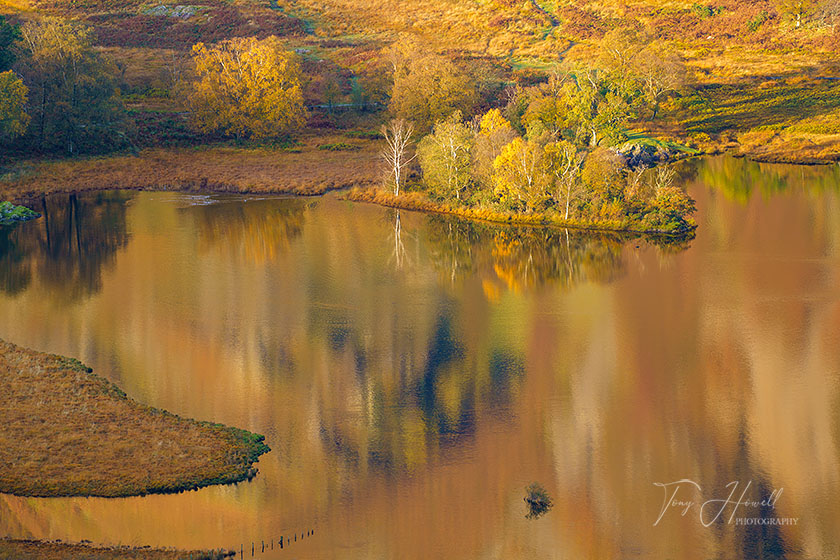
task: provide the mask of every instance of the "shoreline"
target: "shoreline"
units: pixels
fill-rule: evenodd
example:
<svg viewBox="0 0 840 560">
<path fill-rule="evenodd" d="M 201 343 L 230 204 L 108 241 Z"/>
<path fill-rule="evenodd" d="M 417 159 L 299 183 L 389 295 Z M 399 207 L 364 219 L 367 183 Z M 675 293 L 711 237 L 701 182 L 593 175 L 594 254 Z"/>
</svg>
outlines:
<svg viewBox="0 0 840 560">
<path fill-rule="evenodd" d="M 378 204 L 385 207 L 456 216 L 465 219 L 508 225 L 562 227 L 588 231 L 622 232 L 678 240 L 693 238 L 696 227 L 677 231 L 645 229 L 634 224 L 631 219 L 600 222 L 584 220 L 565 220 L 556 214 L 515 214 L 435 203 L 424 193 L 413 191 L 400 195 L 400 201 L 381 188 L 381 171 L 378 141 L 353 139 L 353 150 L 333 151 L 321 149 L 324 143 L 347 138 L 337 133 L 323 136 L 308 135 L 294 148 L 257 146 L 202 145 L 190 148 L 150 148 L 134 154 L 122 154 L 66 159 L 17 161 L 6 167 L 0 179 L 0 199 L 29 204 L 51 194 L 114 190 L 141 190 L 165 192 L 291 195 L 304 197 L 319 196 L 335 191 L 345 191 L 339 196 L 352 201 Z M 737 143 L 713 143 L 697 153 L 679 160 L 728 155 L 758 162 L 787 165 L 834 165 L 839 159 L 810 157 L 806 153 L 778 152 L 756 153 Z"/>
<path fill-rule="evenodd" d="M 236 556 L 236 552 L 222 549 L 216 550 L 184 550 L 129 546 L 99 546 L 89 543 L 69 543 L 61 541 L 53 541 L 2 537 L 0 541 L 0 559 L 31 560 L 46 558 L 53 560 L 179 560 L 183 559 L 198 560 L 220 560 Z"/>
<path fill-rule="evenodd" d="M 262 435 L 216 423 L 183 418 L 167 411 L 146 406 L 130 398 L 113 383 L 97 375 L 76 359 L 31 350 L 0 340 L 0 420 L 5 426 L 0 442 L 0 492 L 11 495 L 42 498 L 79 497 L 132 497 L 158 493 L 178 493 L 214 485 L 250 481 L 259 472 L 254 465 L 261 455 L 270 451 Z M 65 560 L 174 560 L 187 557 L 197 560 L 219 560 L 236 554 L 226 550 L 185 550 L 142 547 L 98 545 L 84 541 L 80 543 L 0 537 L 0 559 L 24 560 L 42 558 Z"/>
<path fill-rule="evenodd" d="M 351 189 L 342 198 L 355 202 L 375 204 L 396 209 L 454 216 L 465 219 L 502 225 L 564 228 L 595 232 L 625 233 L 626 234 L 652 236 L 680 241 L 693 237 L 696 227 L 678 232 L 659 230 L 634 229 L 629 222 L 593 222 L 569 220 L 545 214 L 519 214 L 498 212 L 488 209 L 480 209 L 464 207 L 455 207 L 434 202 L 427 198 L 424 193 L 412 191 L 396 196 L 377 187 L 360 188 L 356 187 Z"/>
</svg>

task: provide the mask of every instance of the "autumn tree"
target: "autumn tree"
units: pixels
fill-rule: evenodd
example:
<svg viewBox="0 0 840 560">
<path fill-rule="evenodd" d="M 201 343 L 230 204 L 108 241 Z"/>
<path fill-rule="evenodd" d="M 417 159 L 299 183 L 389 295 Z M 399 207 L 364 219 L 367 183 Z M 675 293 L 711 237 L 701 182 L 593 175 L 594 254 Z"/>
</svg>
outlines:
<svg viewBox="0 0 840 560">
<path fill-rule="evenodd" d="M 670 93 L 678 90 L 685 85 L 687 73 L 685 65 L 679 56 L 667 50 L 661 45 L 653 44 L 642 50 L 633 62 L 633 70 L 641 86 L 646 101 L 652 112 L 651 121 L 656 118 L 659 108 L 660 102 Z"/>
<path fill-rule="evenodd" d="M 581 179 L 586 189 L 591 214 L 608 219 L 623 217 L 624 187 L 624 180 L 623 173 L 625 166 L 622 156 L 609 149 L 599 147 L 588 154 L 583 163 L 581 171 Z"/>
<path fill-rule="evenodd" d="M 647 228 L 657 230 L 683 231 L 694 227 L 695 223 L 691 216 L 696 210 L 695 201 L 681 188 L 673 184 L 677 173 L 669 164 L 657 167 L 651 178 L 654 194 L 648 206 L 648 210 L 643 221 Z"/>
<path fill-rule="evenodd" d="M 409 155 L 409 147 L 414 130 L 414 124 L 403 119 L 394 119 L 381 127 L 381 132 L 385 139 L 386 144 L 380 154 L 386 165 L 387 175 L 387 182 L 391 185 L 394 196 L 399 196 L 401 187 L 404 182 L 407 168 L 415 158 L 417 154 Z"/>
<path fill-rule="evenodd" d="M 532 212 L 541 209 L 548 197 L 547 188 L 549 178 L 545 171 L 543 147 L 537 142 L 516 138 L 506 145 L 493 163 L 494 172 L 495 194 L 506 207 Z"/>
<path fill-rule="evenodd" d="M 611 81 L 607 73 L 601 70 L 593 68 L 585 69 L 581 68 L 572 73 L 572 79 L 566 80 L 564 85 L 570 122 L 576 126 L 579 138 L 593 149 L 606 141 L 610 144 L 615 144 L 625 139 L 627 123 L 633 114 L 632 100 L 616 83 Z"/>
<path fill-rule="evenodd" d="M 501 152 L 503 147 L 512 141 L 517 135 L 510 123 L 502 115 L 499 109 L 491 109 L 480 118 L 475 120 L 475 137 L 472 149 L 472 174 L 475 180 L 483 187 L 488 189 L 492 188 L 493 163 Z"/>
<path fill-rule="evenodd" d="M 14 139 L 20 136 L 25 132 L 30 119 L 25 110 L 27 99 L 27 89 L 21 79 L 11 70 L 0 73 L 0 139 Z"/>
<path fill-rule="evenodd" d="M 21 36 L 19 26 L 7 22 L 5 16 L 0 15 L 0 72 L 8 70 L 12 67 L 16 57 L 14 46 Z"/>
<path fill-rule="evenodd" d="M 204 132 L 217 132 L 238 137 L 251 137 L 261 138 L 279 136 L 304 125 L 306 113 L 301 88 L 301 75 L 297 55 L 285 49 L 277 37 L 272 36 L 260 41 L 253 38 L 228 40 L 211 46 L 200 43 L 193 47 L 192 54 L 196 77 L 188 91 L 186 102 L 191 112 L 192 123 L 197 130 Z"/>
<path fill-rule="evenodd" d="M 552 138 L 557 139 L 561 137 L 564 131 L 570 127 L 570 113 L 568 103 L 569 99 L 564 88 L 565 81 L 570 78 L 569 74 L 554 71 L 550 74 L 547 83 L 533 88 L 529 92 L 529 103 L 522 119 L 529 135 L 533 136 L 543 133 L 549 134 Z"/>
<path fill-rule="evenodd" d="M 83 151 L 106 151 L 125 143 L 124 122 L 124 109 L 117 91 L 114 66 L 93 49 L 88 31 L 77 24 L 55 18 L 43 18 L 37 21 L 27 22 L 21 29 L 21 56 L 16 66 L 29 91 L 29 106 L 32 119 L 26 138 L 39 150 L 63 150 L 70 154 Z"/>
<path fill-rule="evenodd" d="M 554 185 L 554 199 L 557 204 L 561 204 L 565 207 L 564 218 L 568 220 L 571 201 L 578 191 L 581 166 L 584 158 L 575 145 L 568 141 L 560 140 L 544 145 L 544 164 L 547 172 L 551 178 Z"/>
<path fill-rule="evenodd" d="M 774 0 L 775 5 L 780 14 L 786 15 L 793 19 L 796 28 L 800 28 L 803 21 L 817 6 L 817 0 Z"/>
<path fill-rule="evenodd" d="M 606 71 L 609 75 L 611 80 L 621 89 L 630 94 L 635 86 L 635 64 L 645 46 L 645 37 L 634 29 L 617 27 L 606 33 L 603 39 L 599 41 L 598 66 Z"/>
<path fill-rule="evenodd" d="M 445 200 L 455 199 L 460 201 L 471 180 L 470 170 L 473 135 L 469 128 L 463 123 L 461 113 L 457 110 L 448 118 L 435 124 L 432 134 L 426 136 L 419 142 L 417 150 L 424 180 L 434 194 Z"/>
<path fill-rule="evenodd" d="M 421 133 L 430 130 L 434 123 L 444 119 L 457 110 L 468 113 L 475 103 L 475 87 L 471 78 L 446 57 L 437 54 L 424 47 L 417 39 L 409 38 L 394 44 L 387 53 L 390 61 L 393 77 L 389 108 L 395 117 L 413 121 Z"/>
</svg>

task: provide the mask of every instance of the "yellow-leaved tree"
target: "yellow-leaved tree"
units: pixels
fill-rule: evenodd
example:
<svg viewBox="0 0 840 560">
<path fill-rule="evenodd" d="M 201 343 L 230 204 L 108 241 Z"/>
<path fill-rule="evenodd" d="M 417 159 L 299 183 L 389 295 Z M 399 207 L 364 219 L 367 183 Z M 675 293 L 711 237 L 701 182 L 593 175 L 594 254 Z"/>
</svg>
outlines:
<svg viewBox="0 0 840 560">
<path fill-rule="evenodd" d="M 492 175 L 494 162 L 501 152 L 503 147 L 518 136 L 507 119 L 503 117 L 499 109 L 491 109 L 479 119 L 472 150 L 472 173 L 476 181 L 482 188 L 489 189 L 493 187 Z"/>
<path fill-rule="evenodd" d="M 545 156 L 543 148 L 539 143 L 520 138 L 516 138 L 503 148 L 499 156 L 493 162 L 494 173 L 495 193 L 499 198 L 503 205 L 513 210 L 531 212 L 541 210 L 549 196 L 548 189 L 550 179 L 546 172 L 543 160 Z"/>
<path fill-rule="evenodd" d="M 221 133 L 238 137 L 253 137 L 260 138 L 280 136 L 304 125 L 306 114 L 301 88 L 301 72 L 297 56 L 284 48 L 280 40 L 273 36 L 260 41 L 253 38 L 228 40 L 215 45 L 196 44 L 192 50 L 196 79 L 186 91 L 186 101 L 191 113 L 193 126 L 199 131 Z"/>
<path fill-rule="evenodd" d="M 12 71 L 0 72 L 0 139 L 14 139 L 20 136 L 25 132 L 30 119 L 25 110 L 27 99 L 27 89 L 19 77 Z"/>
<path fill-rule="evenodd" d="M 473 79 L 448 58 L 436 53 L 425 43 L 416 37 L 404 35 L 386 51 L 393 70 L 393 83 L 389 108 L 396 117 L 412 121 L 421 133 L 427 133 L 436 122 L 445 119 L 458 110 L 465 114 L 469 114 L 476 102 L 476 89 Z"/>
</svg>

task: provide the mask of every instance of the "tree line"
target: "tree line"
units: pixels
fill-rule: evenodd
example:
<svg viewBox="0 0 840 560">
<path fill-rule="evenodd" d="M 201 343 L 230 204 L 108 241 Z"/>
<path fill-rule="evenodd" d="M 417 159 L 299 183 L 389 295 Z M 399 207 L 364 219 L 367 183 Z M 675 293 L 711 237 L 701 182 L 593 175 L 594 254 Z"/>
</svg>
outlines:
<svg viewBox="0 0 840 560">
<path fill-rule="evenodd" d="M 94 48 L 89 29 L 77 23 L 50 17 L 26 22 L 22 25 L 12 24 L 0 15 L 0 147 L 20 153 L 103 153 L 131 146 L 131 123 L 120 95 L 117 65 Z M 303 126 L 306 116 L 301 89 L 300 65 L 296 55 L 286 49 L 278 38 L 270 37 L 264 40 L 236 39 L 212 45 L 196 44 L 191 52 L 193 79 L 185 81 L 177 94 L 188 112 L 192 128 L 199 132 L 239 138 L 260 138 L 281 136 Z"/>
<path fill-rule="evenodd" d="M 93 49 L 89 32 L 84 27 L 56 18 L 28 22 L 21 26 L 11 24 L 0 17 L 0 125 L 0 140 L 8 147 L 13 141 L 15 149 L 42 152 L 64 152 L 68 154 L 108 151 L 126 144 L 125 115 L 116 80 L 116 69 L 112 62 Z"/>
<path fill-rule="evenodd" d="M 650 171 L 645 163 L 629 165 L 614 147 L 626 141 L 629 122 L 638 118 L 657 119 L 661 102 L 686 84 L 686 72 L 680 58 L 634 29 L 619 29 L 606 34 L 590 63 L 555 68 L 546 80 L 527 86 L 508 84 L 481 65 L 437 53 L 412 36 L 404 36 L 380 53 L 390 78 L 387 108 L 393 120 L 383 128 L 390 184 L 398 195 L 418 161 L 424 187 L 432 198 L 444 203 L 519 213 L 549 213 L 567 220 L 625 223 L 629 220 L 652 230 L 680 231 L 692 228 L 693 201 L 673 184 L 674 172 L 664 166 Z M 67 153 L 102 152 L 130 145 L 125 107 L 120 98 L 114 63 L 94 49 L 87 29 L 77 24 L 52 17 L 16 26 L 0 19 L 0 134 L 7 145 L 12 140 L 20 150 Z M 192 77 L 181 82 L 178 93 L 195 131 L 236 138 L 276 138 L 298 130 L 307 121 L 300 58 L 276 37 L 226 40 L 212 45 L 196 44 L 191 51 Z"/>
<path fill-rule="evenodd" d="M 630 162 L 615 148 L 628 139 L 628 125 L 634 118 L 656 119 L 663 99 L 686 85 L 686 70 L 678 56 L 633 30 L 621 29 L 607 33 L 592 64 L 579 64 L 555 69 L 544 83 L 508 89 L 507 104 L 483 112 L 472 118 L 463 118 L 475 102 L 466 76 L 455 69 L 423 62 L 427 55 L 406 56 L 404 47 L 397 52 L 390 108 L 395 118 L 381 129 L 387 141 L 383 156 L 387 164 L 387 182 L 398 195 L 414 162 L 408 139 L 415 130 L 425 133 L 415 147 L 424 187 L 432 198 L 445 204 L 512 213 L 545 214 L 571 222 L 628 224 L 648 230 L 676 232 L 693 228 L 694 201 L 674 183 L 676 172 L 668 166 L 653 167 L 651 160 Z"/>
</svg>

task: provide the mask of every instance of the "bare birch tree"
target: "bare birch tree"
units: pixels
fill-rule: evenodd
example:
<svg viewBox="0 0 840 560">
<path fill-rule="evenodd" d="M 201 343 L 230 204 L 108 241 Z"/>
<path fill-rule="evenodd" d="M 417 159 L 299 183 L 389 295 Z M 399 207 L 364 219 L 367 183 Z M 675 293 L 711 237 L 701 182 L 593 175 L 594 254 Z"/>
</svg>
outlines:
<svg viewBox="0 0 840 560">
<path fill-rule="evenodd" d="M 388 166 L 388 180 L 393 181 L 392 188 L 395 196 L 399 196 L 401 186 L 404 180 L 404 171 L 417 155 L 408 156 L 408 148 L 414 129 L 413 123 L 400 118 L 391 120 L 388 124 L 382 126 L 381 131 L 386 141 L 386 145 L 381 152 L 381 156 Z"/>
</svg>

